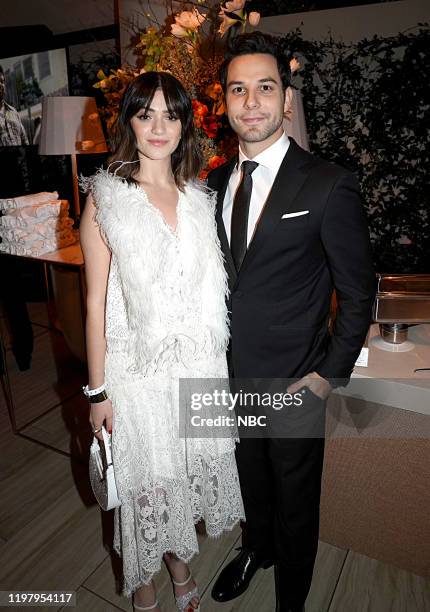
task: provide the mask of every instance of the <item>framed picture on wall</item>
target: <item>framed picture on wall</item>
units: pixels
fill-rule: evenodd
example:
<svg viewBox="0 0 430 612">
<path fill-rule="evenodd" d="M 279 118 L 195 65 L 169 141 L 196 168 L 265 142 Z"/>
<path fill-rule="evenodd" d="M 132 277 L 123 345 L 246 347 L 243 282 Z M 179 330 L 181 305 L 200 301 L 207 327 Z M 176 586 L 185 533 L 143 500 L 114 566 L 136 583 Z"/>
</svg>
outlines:
<svg viewBox="0 0 430 612">
<path fill-rule="evenodd" d="M 42 97 L 47 96 L 65 96 L 69 95 L 66 49 L 54 49 L 0 59 L 0 147 L 37 144 L 40 131 L 42 108 Z"/>
</svg>

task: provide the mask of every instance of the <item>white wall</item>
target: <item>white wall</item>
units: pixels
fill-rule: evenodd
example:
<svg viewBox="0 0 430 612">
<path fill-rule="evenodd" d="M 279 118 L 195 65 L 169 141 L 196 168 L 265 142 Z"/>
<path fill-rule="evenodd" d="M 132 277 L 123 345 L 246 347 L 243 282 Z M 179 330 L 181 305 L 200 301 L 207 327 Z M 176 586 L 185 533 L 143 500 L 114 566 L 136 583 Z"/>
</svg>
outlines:
<svg viewBox="0 0 430 612">
<path fill-rule="evenodd" d="M 430 0 L 402 0 L 395 2 L 389 2 L 321 11 L 313 11 L 280 16 L 268 17 L 261 20 L 258 29 L 262 31 L 274 34 L 284 34 L 300 26 L 304 39 L 319 40 L 326 38 L 330 32 L 333 37 L 347 42 L 356 41 L 376 35 L 381 36 L 387 36 L 394 35 L 416 25 L 420 22 L 430 22 Z"/>
<path fill-rule="evenodd" d="M 320 38 L 325 36 L 331 28 L 334 35 L 345 40 L 356 40 L 375 34 L 386 35 L 395 34 L 420 22 L 430 21 L 430 0 L 401 0 L 401 1 L 339 9 L 301 13 L 291 15 L 270 17 L 263 19 L 259 28 L 266 32 L 283 33 L 302 24 L 306 38 Z M 0 20 L 0 26 L 45 25 L 57 34 L 114 24 L 114 3 L 118 2 L 121 21 L 121 42 L 124 48 L 129 42 L 124 21 L 131 18 L 141 22 L 143 28 L 144 20 L 142 16 L 148 9 L 148 0 L 8 0 L 3 0 Z M 165 8 L 165 0 L 151 0 L 151 5 L 160 20 L 164 20 Z"/>
<path fill-rule="evenodd" d="M 137 30 L 141 31 L 151 25 L 154 18 L 162 25 L 166 18 L 166 4 L 165 0 L 118 0 L 118 7 L 120 27 L 121 61 L 135 66 L 136 59 L 129 47 L 132 31 Z M 151 18 L 148 20 L 145 14 L 149 14 Z M 172 2 L 174 7 L 178 3 Z"/>
<path fill-rule="evenodd" d="M 375 35 L 386 36 L 394 35 L 416 25 L 420 22 L 430 22 L 430 0 L 400 0 L 396 2 L 389 2 L 322 11 L 313 11 L 288 15 L 268 17 L 261 20 L 257 29 L 274 34 L 284 34 L 298 27 L 302 28 L 304 39 L 324 39 L 330 32 L 335 38 L 347 41 L 355 41 Z M 131 64 L 135 63 L 132 53 L 127 47 L 130 42 L 130 22 L 142 29 L 149 24 L 144 14 L 148 11 L 148 0 L 119 0 L 121 52 L 122 60 Z M 151 0 L 151 7 L 158 20 L 162 23 L 165 18 L 165 0 Z"/>
</svg>

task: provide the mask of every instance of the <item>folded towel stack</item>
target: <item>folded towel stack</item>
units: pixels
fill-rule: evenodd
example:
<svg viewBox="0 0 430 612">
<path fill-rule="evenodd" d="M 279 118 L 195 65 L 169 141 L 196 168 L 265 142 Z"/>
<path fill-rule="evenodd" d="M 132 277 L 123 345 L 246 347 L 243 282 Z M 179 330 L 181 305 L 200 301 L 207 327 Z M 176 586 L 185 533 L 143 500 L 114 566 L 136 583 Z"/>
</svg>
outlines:
<svg viewBox="0 0 430 612">
<path fill-rule="evenodd" d="M 69 205 L 68 200 L 59 200 L 57 192 L 50 193 L 43 192 L 19 197 L 14 199 L 0 199 L 0 236 L 1 240 L 0 251 L 11 254 L 39 256 L 73 244 L 78 240 L 77 232 L 73 230 L 73 220 L 68 217 Z"/>
</svg>

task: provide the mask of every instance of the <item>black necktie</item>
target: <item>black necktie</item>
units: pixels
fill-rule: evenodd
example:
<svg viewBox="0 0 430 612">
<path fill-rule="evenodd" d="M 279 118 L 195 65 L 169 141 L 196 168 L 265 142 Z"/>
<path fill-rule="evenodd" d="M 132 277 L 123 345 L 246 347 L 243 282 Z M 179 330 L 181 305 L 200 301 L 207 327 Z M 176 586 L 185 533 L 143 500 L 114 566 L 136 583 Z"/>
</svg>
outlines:
<svg viewBox="0 0 430 612">
<path fill-rule="evenodd" d="M 242 178 L 234 198 L 231 222 L 231 235 L 230 248 L 237 272 L 239 272 L 241 266 L 247 250 L 247 244 L 248 222 L 249 208 L 253 184 L 251 174 L 259 166 L 257 162 L 246 160 L 241 164 Z"/>
</svg>

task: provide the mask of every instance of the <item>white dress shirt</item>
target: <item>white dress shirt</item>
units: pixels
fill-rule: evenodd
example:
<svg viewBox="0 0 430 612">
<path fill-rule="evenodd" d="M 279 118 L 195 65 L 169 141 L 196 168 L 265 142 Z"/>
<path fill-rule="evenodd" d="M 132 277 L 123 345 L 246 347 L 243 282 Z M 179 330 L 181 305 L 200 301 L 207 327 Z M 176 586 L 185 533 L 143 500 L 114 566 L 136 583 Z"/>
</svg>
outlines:
<svg viewBox="0 0 430 612">
<path fill-rule="evenodd" d="M 281 137 L 273 144 L 252 159 L 259 164 L 252 174 L 253 186 L 249 210 L 247 240 L 248 247 L 253 236 L 255 229 L 264 207 L 276 176 L 290 144 L 287 134 L 283 133 Z M 241 180 L 241 166 L 242 162 L 248 159 L 239 147 L 239 160 L 230 177 L 223 204 L 223 219 L 227 236 L 230 244 L 231 230 L 231 220 L 234 197 Z"/>
</svg>

